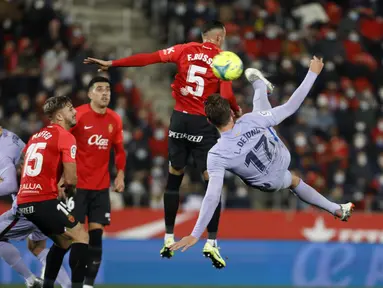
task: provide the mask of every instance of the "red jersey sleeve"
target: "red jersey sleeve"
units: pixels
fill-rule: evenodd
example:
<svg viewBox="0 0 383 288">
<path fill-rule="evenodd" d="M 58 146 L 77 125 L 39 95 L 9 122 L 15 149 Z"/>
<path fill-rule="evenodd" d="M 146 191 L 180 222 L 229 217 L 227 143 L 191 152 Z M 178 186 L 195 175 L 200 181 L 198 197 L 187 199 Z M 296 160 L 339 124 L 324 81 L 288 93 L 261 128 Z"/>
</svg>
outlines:
<svg viewBox="0 0 383 288">
<path fill-rule="evenodd" d="M 113 141 L 113 145 L 115 152 L 115 163 L 117 170 L 121 170 L 123 171 L 125 170 L 126 162 L 126 155 L 125 150 L 123 144 L 123 126 L 122 121 L 119 115 L 115 114 L 114 116 L 117 123 L 117 127 L 116 132 L 114 135 Z"/>
<path fill-rule="evenodd" d="M 229 101 L 231 108 L 234 112 L 236 112 L 240 109 L 237 103 L 236 98 L 233 92 L 232 87 L 232 81 L 221 81 L 220 86 L 220 92 L 221 96 Z"/>
<path fill-rule="evenodd" d="M 170 62 L 177 63 L 184 48 L 185 48 L 185 44 L 179 44 L 165 49 L 159 50 L 159 54 L 161 58 L 161 61 L 165 63 L 168 62 Z"/>
<path fill-rule="evenodd" d="M 60 153 L 62 157 L 62 162 L 65 163 L 76 163 L 76 152 L 77 150 L 76 141 L 73 135 L 69 133 L 60 133 L 58 144 Z"/>
</svg>

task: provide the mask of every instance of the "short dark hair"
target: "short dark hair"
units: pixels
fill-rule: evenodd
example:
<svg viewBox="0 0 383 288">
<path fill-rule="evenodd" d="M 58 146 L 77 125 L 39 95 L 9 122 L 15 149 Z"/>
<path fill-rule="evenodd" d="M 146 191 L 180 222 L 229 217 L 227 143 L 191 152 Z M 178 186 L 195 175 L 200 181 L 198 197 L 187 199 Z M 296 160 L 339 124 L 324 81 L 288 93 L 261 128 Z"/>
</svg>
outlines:
<svg viewBox="0 0 383 288">
<path fill-rule="evenodd" d="M 230 104 L 228 100 L 223 98 L 220 95 L 216 94 L 215 95 L 209 96 L 205 103 L 205 112 L 209 121 L 218 128 L 226 125 L 229 123 L 231 115 L 231 109 Z"/>
<path fill-rule="evenodd" d="M 210 21 L 205 23 L 202 28 L 201 30 L 202 34 L 204 34 L 214 29 L 222 29 L 222 31 L 225 27 L 223 23 L 219 21 L 215 20 L 214 21 Z"/>
<path fill-rule="evenodd" d="M 43 106 L 43 110 L 45 115 L 47 115 L 51 120 L 53 116 L 58 110 L 62 109 L 69 104 L 72 104 L 72 102 L 70 98 L 66 96 L 53 96 L 55 97 L 48 98 L 45 102 Z"/>
<path fill-rule="evenodd" d="M 88 93 L 89 91 L 95 83 L 101 83 L 99 82 L 109 83 L 110 86 L 110 82 L 109 79 L 101 76 L 97 76 L 95 77 L 89 82 L 88 87 Z"/>
</svg>

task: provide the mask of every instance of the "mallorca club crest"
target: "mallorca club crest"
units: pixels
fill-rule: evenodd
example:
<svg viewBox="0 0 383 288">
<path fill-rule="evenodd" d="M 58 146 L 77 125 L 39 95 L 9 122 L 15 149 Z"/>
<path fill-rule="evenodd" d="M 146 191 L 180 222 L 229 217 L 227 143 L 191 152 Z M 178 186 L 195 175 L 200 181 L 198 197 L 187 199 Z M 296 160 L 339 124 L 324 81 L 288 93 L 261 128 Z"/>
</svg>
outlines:
<svg viewBox="0 0 383 288">
<path fill-rule="evenodd" d="M 113 131 L 113 125 L 111 124 L 109 124 L 108 129 L 109 133 L 112 133 Z"/>
</svg>

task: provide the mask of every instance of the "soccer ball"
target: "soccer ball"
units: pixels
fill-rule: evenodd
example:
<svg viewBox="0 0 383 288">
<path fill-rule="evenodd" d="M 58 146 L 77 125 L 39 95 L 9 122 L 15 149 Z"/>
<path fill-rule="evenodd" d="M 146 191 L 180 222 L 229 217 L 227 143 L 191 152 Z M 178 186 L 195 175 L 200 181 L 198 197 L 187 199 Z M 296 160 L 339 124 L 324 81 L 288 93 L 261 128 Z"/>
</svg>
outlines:
<svg viewBox="0 0 383 288">
<path fill-rule="evenodd" d="M 223 51 L 218 54 L 213 58 L 212 67 L 213 72 L 216 77 L 221 79 L 227 81 L 238 79 L 241 75 L 243 71 L 243 65 L 242 61 L 235 53 L 228 51 Z"/>
</svg>

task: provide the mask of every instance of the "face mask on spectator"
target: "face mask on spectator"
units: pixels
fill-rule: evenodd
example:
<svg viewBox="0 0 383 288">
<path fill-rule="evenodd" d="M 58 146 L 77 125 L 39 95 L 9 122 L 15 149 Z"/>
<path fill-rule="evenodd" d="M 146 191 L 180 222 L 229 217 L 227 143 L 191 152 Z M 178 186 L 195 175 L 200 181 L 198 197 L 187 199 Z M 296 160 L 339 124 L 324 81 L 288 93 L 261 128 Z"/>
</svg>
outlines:
<svg viewBox="0 0 383 288">
<path fill-rule="evenodd" d="M 331 31 L 326 34 L 326 38 L 329 40 L 335 40 L 336 38 L 336 33 L 333 31 Z"/>
<path fill-rule="evenodd" d="M 378 123 L 377 128 L 378 126 L 379 131 L 383 131 L 383 120 L 380 120 Z"/>
<path fill-rule="evenodd" d="M 53 87 L 55 83 L 54 79 L 51 77 L 47 76 L 43 78 L 43 85 L 46 89 L 51 90 Z"/>
<path fill-rule="evenodd" d="M 162 169 L 159 167 L 154 167 L 151 172 L 152 177 L 155 178 L 159 178 L 163 176 Z"/>
<path fill-rule="evenodd" d="M 363 132 L 365 130 L 366 126 L 367 125 L 363 122 L 357 122 L 355 125 L 356 130 L 359 132 Z"/>
<path fill-rule="evenodd" d="M 156 129 L 154 133 L 154 137 L 155 139 L 160 141 L 164 139 L 165 138 L 165 134 L 164 129 Z"/>
<path fill-rule="evenodd" d="M 345 176 L 343 172 L 337 172 L 334 177 L 334 182 L 338 185 L 340 185 L 344 183 L 345 181 Z"/>
<path fill-rule="evenodd" d="M 366 90 L 363 92 L 363 96 L 367 99 L 369 99 L 373 98 L 373 95 L 371 91 L 370 90 Z"/>
<path fill-rule="evenodd" d="M 302 147 L 306 146 L 307 142 L 307 139 L 303 136 L 297 136 L 295 139 L 295 145 L 298 147 Z"/>
<path fill-rule="evenodd" d="M 378 179 L 380 185 L 382 186 L 383 184 L 383 175 L 380 175 Z"/>
<path fill-rule="evenodd" d="M 268 39 L 274 39 L 276 38 L 278 34 L 276 30 L 277 29 L 272 28 L 268 28 L 270 29 L 267 29 L 265 34 Z"/>
<path fill-rule="evenodd" d="M 317 99 L 317 105 L 320 107 L 327 107 L 328 105 L 328 100 L 326 96 L 322 94 L 321 93 Z"/>
<path fill-rule="evenodd" d="M 45 4 L 43 0 L 40 0 L 36 1 L 34 6 L 36 10 L 39 10 L 43 8 Z"/>
<path fill-rule="evenodd" d="M 298 38 L 298 33 L 294 32 L 290 33 L 288 36 L 288 40 L 291 41 L 297 41 L 299 37 Z"/>
<path fill-rule="evenodd" d="M 357 160 L 358 165 L 363 166 L 365 166 L 366 165 L 368 160 L 367 157 L 365 153 L 360 153 L 359 155 L 358 153 Z"/>
<path fill-rule="evenodd" d="M 148 152 L 144 149 L 140 148 L 136 151 L 135 156 L 138 158 L 136 159 L 142 160 L 146 159 L 148 156 Z"/>
<path fill-rule="evenodd" d="M 310 58 L 306 56 L 303 56 L 300 61 L 301 65 L 305 67 L 309 67 L 308 66 L 310 62 Z"/>
<path fill-rule="evenodd" d="M 383 101 L 383 87 L 380 88 L 378 93 L 381 100 Z"/>
<path fill-rule="evenodd" d="M 349 106 L 347 101 L 345 99 L 341 99 L 340 104 L 340 110 L 344 110 L 348 109 L 348 105 Z"/>
<path fill-rule="evenodd" d="M 254 33 L 249 31 L 250 32 L 246 32 L 244 36 L 245 39 L 248 40 L 254 39 L 254 35 L 255 37 Z"/>
<path fill-rule="evenodd" d="M 359 14 L 357 12 L 353 11 L 351 11 L 348 15 L 350 19 L 352 19 L 354 21 L 358 20 L 359 16 Z"/>
<path fill-rule="evenodd" d="M 350 33 L 348 38 L 349 38 L 350 41 L 355 42 L 359 42 L 359 35 L 357 33 L 353 32 L 354 33 Z"/>
<path fill-rule="evenodd" d="M 282 68 L 287 69 L 293 68 L 292 67 L 292 63 L 290 59 L 284 59 L 281 64 Z"/>
<path fill-rule="evenodd" d="M 125 90 L 129 90 L 131 89 L 133 85 L 133 81 L 129 78 L 125 78 L 123 81 L 123 85 Z"/>
<path fill-rule="evenodd" d="M 366 140 L 364 135 L 362 134 L 363 135 L 359 135 L 354 138 L 354 146 L 359 149 L 363 148 L 366 144 Z"/>
<path fill-rule="evenodd" d="M 126 130 L 124 130 L 123 133 L 123 140 L 124 144 L 126 144 L 130 142 L 132 138 L 132 136 L 131 132 L 130 132 Z"/>
<path fill-rule="evenodd" d="M 206 9 L 206 5 L 201 3 L 199 5 L 198 3 L 195 7 L 195 11 L 198 13 L 203 13 Z"/>
<path fill-rule="evenodd" d="M 330 72 L 335 70 L 335 64 L 332 62 L 327 62 L 325 65 L 325 69 L 326 71 L 330 71 Z"/>
<path fill-rule="evenodd" d="M 93 77 L 89 74 L 84 74 L 82 78 L 82 82 L 84 87 L 88 87 L 87 86 L 91 80 L 92 78 Z"/>
<path fill-rule="evenodd" d="M 11 19 L 7 18 L 9 19 L 4 20 L 3 24 L 3 28 L 5 29 L 9 29 L 11 27 L 12 23 Z"/>
<path fill-rule="evenodd" d="M 268 16 L 268 12 L 265 10 L 260 10 L 258 14 L 259 18 L 263 19 L 267 17 Z"/>
<path fill-rule="evenodd" d="M 182 16 L 184 13 L 185 15 L 185 13 L 187 9 L 186 10 L 186 5 L 182 3 L 180 4 L 179 4 L 175 7 L 175 11 L 177 15 Z"/>
<path fill-rule="evenodd" d="M 345 93 L 347 97 L 352 98 L 354 98 L 356 94 L 355 90 L 351 88 L 348 88 Z"/>
</svg>

